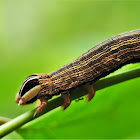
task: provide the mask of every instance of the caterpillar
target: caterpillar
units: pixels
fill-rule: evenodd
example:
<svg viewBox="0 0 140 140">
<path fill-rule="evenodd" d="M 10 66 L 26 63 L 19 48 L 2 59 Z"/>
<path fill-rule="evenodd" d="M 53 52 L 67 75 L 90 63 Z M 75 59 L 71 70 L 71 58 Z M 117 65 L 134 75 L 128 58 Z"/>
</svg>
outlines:
<svg viewBox="0 0 140 140">
<path fill-rule="evenodd" d="M 71 102 L 70 97 L 71 91 L 76 88 L 80 86 L 85 86 L 86 90 L 87 88 L 87 93 L 86 97 L 87 101 L 89 101 L 94 97 L 95 93 L 94 87 L 91 84 L 101 78 L 109 74 L 127 64 L 132 63 L 140 62 L 140 29 L 132 31 L 123 33 L 112 37 L 98 44 L 83 54 L 75 60 L 55 71 L 50 73 L 51 74 L 38 74 L 32 75 L 26 78 L 16 96 L 16 101 L 19 105 L 23 105 L 32 103 L 36 101 L 38 98 L 41 102 L 41 105 L 37 108 L 34 114 L 35 115 L 41 111 L 47 104 L 48 100 L 52 98 L 53 96 L 61 94 L 61 95 L 64 100 L 64 102 L 62 106 L 64 110 L 69 106 Z"/>
</svg>

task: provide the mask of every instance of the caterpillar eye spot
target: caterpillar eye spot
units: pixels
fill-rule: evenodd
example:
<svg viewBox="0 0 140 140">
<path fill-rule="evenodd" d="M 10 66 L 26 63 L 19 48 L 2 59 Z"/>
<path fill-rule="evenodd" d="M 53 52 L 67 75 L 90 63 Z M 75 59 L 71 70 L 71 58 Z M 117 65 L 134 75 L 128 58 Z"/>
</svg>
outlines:
<svg viewBox="0 0 140 140">
<path fill-rule="evenodd" d="M 38 75 L 32 75 L 28 77 L 27 77 L 25 81 L 23 83 L 20 89 L 19 94 L 17 94 L 16 98 L 16 102 L 20 104 L 18 105 L 22 105 L 32 103 L 37 100 L 37 96 L 40 90 L 39 80 L 37 76 Z"/>
</svg>

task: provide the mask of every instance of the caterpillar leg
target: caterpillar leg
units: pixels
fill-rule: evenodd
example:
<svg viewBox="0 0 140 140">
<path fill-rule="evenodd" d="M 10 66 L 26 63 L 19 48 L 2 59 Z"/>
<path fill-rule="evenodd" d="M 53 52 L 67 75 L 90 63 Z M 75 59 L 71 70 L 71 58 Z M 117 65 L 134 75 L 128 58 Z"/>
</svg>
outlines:
<svg viewBox="0 0 140 140">
<path fill-rule="evenodd" d="M 87 84 L 89 85 L 85 85 L 86 89 L 87 89 L 88 93 L 89 94 L 85 95 L 87 102 L 88 102 L 93 98 L 95 94 L 95 89 L 94 91 L 93 85 Z"/>
<path fill-rule="evenodd" d="M 63 93 L 61 95 L 64 101 L 63 105 L 62 106 L 63 110 L 64 110 L 71 104 L 70 95 L 71 94 Z"/>
<path fill-rule="evenodd" d="M 41 98 L 40 101 L 41 101 L 41 105 L 37 108 L 34 114 L 34 116 L 38 113 L 45 107 L 46 107 L 48 100 L 47 100 L 43 98 Z"/>
</svg>

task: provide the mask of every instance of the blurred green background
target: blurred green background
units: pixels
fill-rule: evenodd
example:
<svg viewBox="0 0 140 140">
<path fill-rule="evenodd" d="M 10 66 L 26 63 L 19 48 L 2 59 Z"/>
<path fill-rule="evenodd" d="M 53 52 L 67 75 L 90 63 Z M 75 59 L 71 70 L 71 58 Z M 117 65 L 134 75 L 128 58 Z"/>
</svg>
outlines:
<svg viewBox="0 0 140 140">
<path fill-rule="evenodd" d="M 123 32 L 134 30 L 140 28 L 140 1 L 103 1 L 81 0 L 11 0 L 0 0 L 0 7 L 1 10 L 0 15 L 0 80 L 0 116 L 14 118 L 23 113 L 34 108 L 35 104 L 22 107 L 17 106 L 14 100 L 17 93 L 24 79 L 28 76 L 35 73 L 49 73 L 57 69 L 75 59 L 80 55 L 98 43 L 110 37 Z M 59 108 L 41 117 L 26 125 L 17 132 L 24 138 L 98 138 L 140 138 L 140 77 L 102 90 L 97 92 L 94 100 L 87 104 L 84 100 L 77 102 L 73 102 L 67 110 L 63 112 Z M 120 71 L 140 66 L 140 63 L 126 66 L 119 70 Z M 13 134 L 6 137 L 10 138 L 16 138 L 19 136 Z"/>
</svg>

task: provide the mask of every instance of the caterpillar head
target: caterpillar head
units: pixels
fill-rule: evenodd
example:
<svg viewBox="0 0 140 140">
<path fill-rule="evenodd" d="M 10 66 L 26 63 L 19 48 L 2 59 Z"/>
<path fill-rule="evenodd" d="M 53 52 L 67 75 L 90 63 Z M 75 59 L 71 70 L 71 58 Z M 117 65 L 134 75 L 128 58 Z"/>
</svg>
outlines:
<svg viewBox="0 0 140 140">
<path fill-rule="evenodd" d="M 20 105 L 24 105 L 32 103 L 36 101 L 38 97 L 39 93 L 41 89 L 41 87 L 39 83 L 39 80 L 37 75 L 32 75 L 28 77 L 27 77 L 23 83 L 20 89 L 19 93 L 17 93 L 16 98 L 17 99 L 15 99 L 18 104 Z"/>
</svg>

